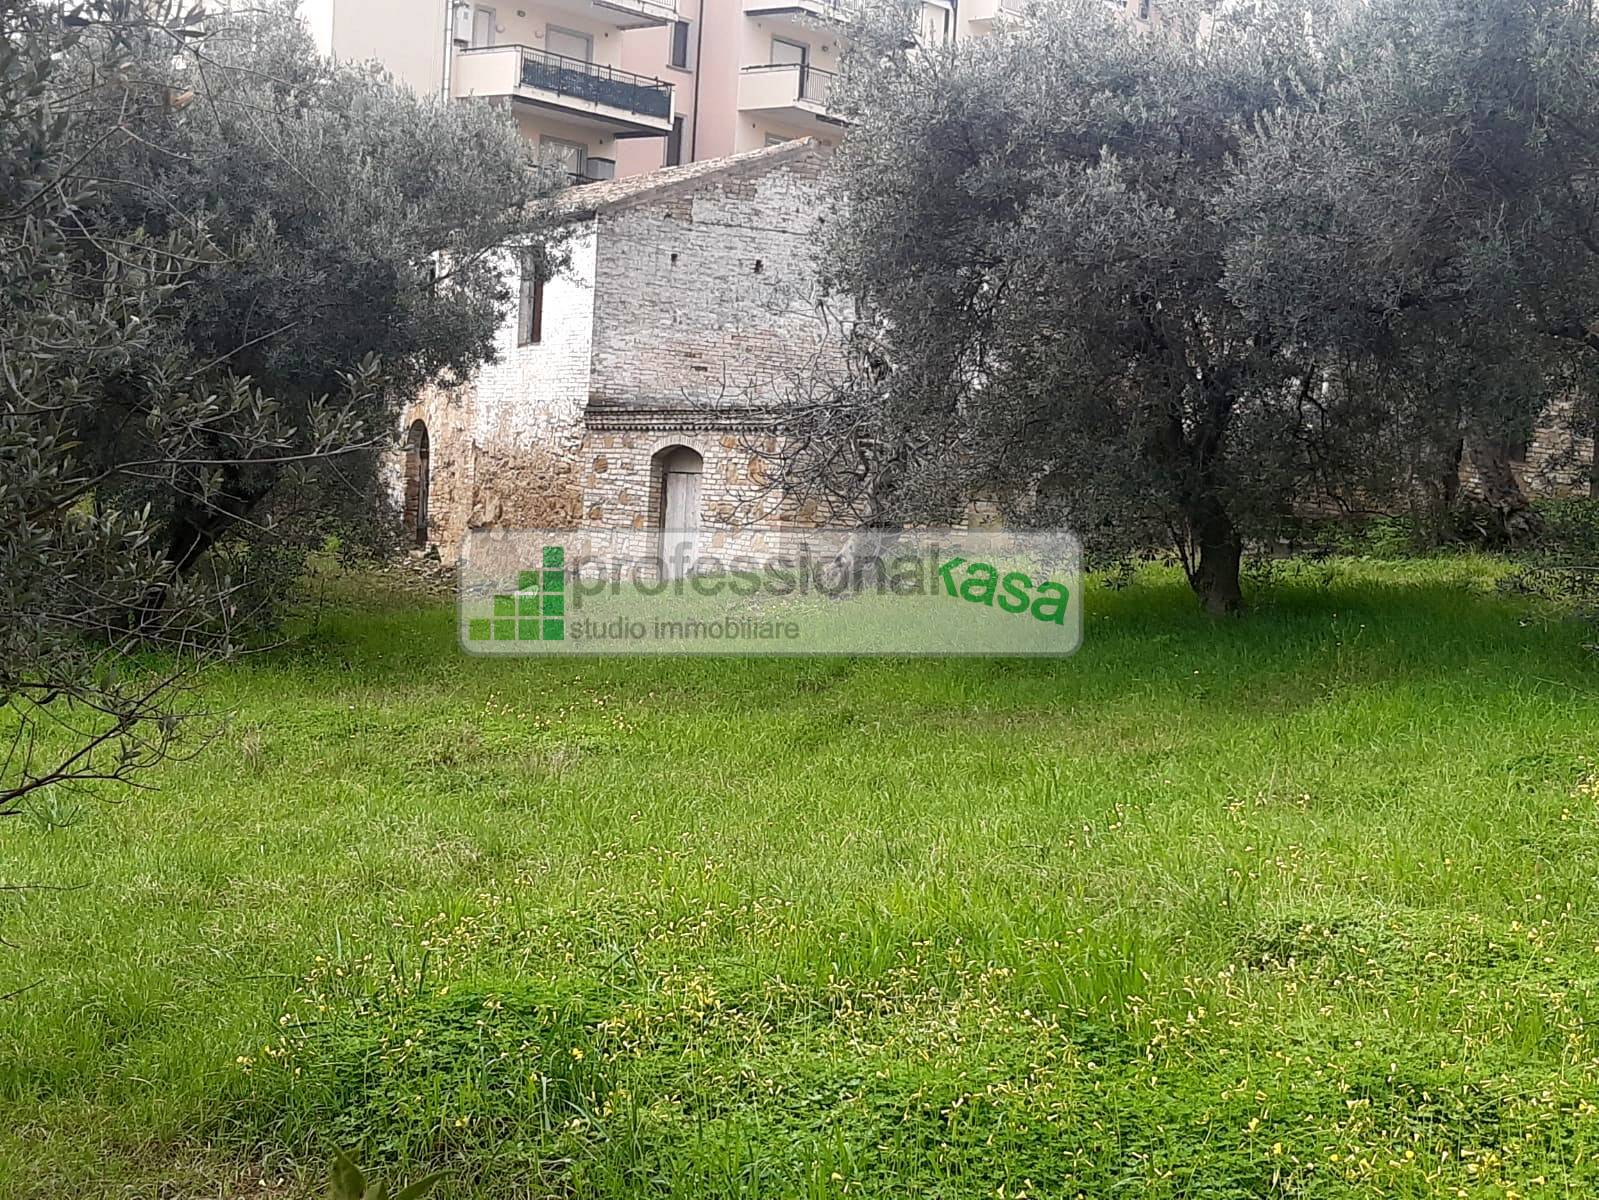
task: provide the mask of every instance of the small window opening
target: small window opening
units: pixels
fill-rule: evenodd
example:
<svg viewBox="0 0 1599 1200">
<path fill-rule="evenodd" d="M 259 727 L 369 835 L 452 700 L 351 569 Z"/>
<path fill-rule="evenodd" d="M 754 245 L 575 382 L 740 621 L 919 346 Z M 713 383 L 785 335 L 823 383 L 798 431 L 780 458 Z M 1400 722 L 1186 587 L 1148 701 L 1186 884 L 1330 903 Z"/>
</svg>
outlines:
<svg viewBox="0 0 1599 1200">
<path fill-rule="evenodd" d="M 523 261 L 519 289 L 517 344 L 521 346 L 541 343 L 545 303 L 545 273 L 540 264 L 532 261 Z"/>
</svg>

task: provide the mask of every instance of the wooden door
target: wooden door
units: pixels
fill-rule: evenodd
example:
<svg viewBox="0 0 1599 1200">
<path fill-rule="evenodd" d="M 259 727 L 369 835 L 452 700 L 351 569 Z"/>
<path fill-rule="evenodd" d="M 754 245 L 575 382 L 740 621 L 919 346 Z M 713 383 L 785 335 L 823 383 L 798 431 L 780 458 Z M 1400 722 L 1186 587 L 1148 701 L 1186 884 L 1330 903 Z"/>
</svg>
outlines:
<svg viewBox="0 0 1599 1200">
<path fill-rule="evenodd" d="M 699 501 L 701 473 L 697 465 L 690 468 L 668 465 L 664 475 L 664 513 L 662 547 L 663 573 L 667 579 L 680 579 L 692 565 L 698 549 L 699 533 Z"/>
</svg>

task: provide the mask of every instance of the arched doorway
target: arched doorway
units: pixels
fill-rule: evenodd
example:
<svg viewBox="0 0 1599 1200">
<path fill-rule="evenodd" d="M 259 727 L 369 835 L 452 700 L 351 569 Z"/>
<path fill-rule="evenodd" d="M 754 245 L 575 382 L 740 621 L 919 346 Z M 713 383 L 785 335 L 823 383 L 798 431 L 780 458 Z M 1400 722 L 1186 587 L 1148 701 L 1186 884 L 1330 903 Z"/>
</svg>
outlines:
<svg viewBox="0 0 1599 1200">
<path fill-rule="evenodd" d="M 419 419 L 412 423 L 405 440 L 403 523 L 406 539 L 417 547 L 426 547 L 428 539 L 429 472 L 429 436 L 425 423 Z"/>
<path fill-rule="evenodd" d="M 662 577 L 668 579 L 680 579 L 687 573 L 698 552 L 700 521 L 700 484 L 704 460 L 697 451 L 685 446 L 672 446 L 659 451 L 652 460 L 652 469 L 659 498 L 658 527 L 661 533 L 660 550 Z"/>
</svg>

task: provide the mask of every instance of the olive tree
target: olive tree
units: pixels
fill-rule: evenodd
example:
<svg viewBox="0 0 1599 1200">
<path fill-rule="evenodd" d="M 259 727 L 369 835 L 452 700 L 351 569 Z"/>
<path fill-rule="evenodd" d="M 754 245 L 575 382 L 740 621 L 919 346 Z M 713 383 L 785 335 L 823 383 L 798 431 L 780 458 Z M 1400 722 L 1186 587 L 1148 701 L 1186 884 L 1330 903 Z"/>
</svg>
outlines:
<svg viewBox="0 0 1599 1200">
<path fill-rule="evenodd" d="M 1237 236 L 1231 251 L 1232 295 L 1279 338 L 1349 362 L 1348 381 L 1373 391 L 1399 425 L 1396 444 L 1432 447 L 1435 469 L 1450 486 L 1465 460 L 1497 537 L 1513 538 L 1533 523 L 1510 463 L 1510 446 L 1525 439 L 1553 395 L 1587 391 L 1599 357 L 1599 43 L 1599 28 L 1587 0 L 1374 0 L 1330 7 L 1318 15 L 1326 73 L 1312 106 L 1276 112 L 1252 130 L 1237 164 L 1228 218 Z"/>
<path fill-rule="evenodd" d="M 302 551 L 338 526 L 347 533 L 377 528 L 379 462 L 394 440 L 398 405 L 428 380 L 465 373 L 487 357 L 507 292 L 492 262 L 503 245 L 558 258 L 541 175 L 503 113 L 413 96 L 374 71 L 321 61 L 290 9 L 221 17 L 159 0 L 94 0 L 72 7 L 0 0 L 0 323 L 0 813 L 45 787 L 130 775 L 175 751 L 186 710 L 181 694 L 197 664 L 235 649 L 249 632 L 264 595 L 292 584 L 292 574 L 261 579 L 261 558 L 238 548 Z"/>
<path fill-rule="evenodd" d="M 500 312 L 509 300 L 497 251 L 515 245 L 541 257 L 559 245 L 539 172 L 507 114 L 488 105 L 416 97 L 374 70 L 320 59 L 292 5 L 276 4 L 232 16 L 208 16 L 178 40 L 163 26 L 91 23 L 67 63 L 70 86 L 87 98 L 79 141 L 89 142 L 113 120 L 137 135 L 110 139 L 89 160 L 106 184 L 78 215 L 77 232 L 102 248 L 129 234 L 193 236 L 202 229 L 206 253 L 185 271 L 173 325 L 189 356 L 245 377 L 272 398 L 267 410 L 235 405 L 225 417 L 173 414 L 162 422 L 190 432 L 189 469 L 152 478 L 121 472 L 115 480 L 124 504 L 151 504 L 166 558 L 187 572 L 220 541 L 252 539 L 265 524 L 282 537 L 318 533 L 318 518 L 354 504 L 371 513 L 378 450 L 387 444 L 399 402 L 430 380 L 460 378 L 491 356 Z M 105 436 L 97 448 L 111 462 L 140 455 L 141 421 L 127 419 L 151 403 L 148 389 L 132 378 L 101 397 Z M 341 453 L 312 452 L 328 413 L 321 402 L 369 357 L 380 364 L 381 384 L 346 414 L 355 425 L 332 436 Z M 162 86 L 105 87 L 101 63 L 109 36 L 118 36 L 130 79 L 158 80 Z M 369 520 L 346 533 L 376 529 Z"/>
<path fill-rule="evenodd" d="M 1481 4 L 1316 4 L 1277 0 L 1176 12 L 1157 36 L 1141 36 L 1096 0 L 1059 0 L 989 38 L 931 48 L 895 31 L 892 14 L 862 29 L 841 95 L 855 122 L 837 157 L 842 201 L 825 250 L 831 282 L 861 306 L 856 369 L 790 418 L 785 483 L 871 493 L 865 508 L 901 521 L 958 516 L 973 498 L 997 499 L 1015 521 L 1070 521 L 1094 551 L 1118 553 L 1171 545 L 1207 610 L 1237 609 L 1244 548 L 1307 510 L 1384 508 L 1443 471 L 1449 443 L 1465 432 L 1525 426 L 1566 364 L 1550 330 L 1584 310 L 1582 273 L 1567 269 L 1560 313 L 1529 317 L 1553 298 L 1554 266 L 1576 223 L 1504 223 L 1549 203 L 1553 162 L 1524 123 L 1493 140 L 1497 118 L 1460 102 L 1485 80 L 1509 98 L 1527 74 L 1534 34 L 1460 16 Z M 1404 72 L 1424 66 L 1422 82 L 1399 87 Z M 1540 169 L 1519 175 L 1517 156 Z"/>
</svg>

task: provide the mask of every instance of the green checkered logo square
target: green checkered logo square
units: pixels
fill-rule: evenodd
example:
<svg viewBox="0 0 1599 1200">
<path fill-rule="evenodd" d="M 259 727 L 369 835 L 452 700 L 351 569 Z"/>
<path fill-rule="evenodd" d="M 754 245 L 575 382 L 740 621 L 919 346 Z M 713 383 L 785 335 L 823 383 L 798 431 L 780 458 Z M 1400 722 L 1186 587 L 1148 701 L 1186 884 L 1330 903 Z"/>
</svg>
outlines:
<svg viewBox="0 0 1599 1200">
<path fill-rule="evenodd" d="M 492 601 L 492 618 L 473 618 L 467 622 L 467 641 L 472 642 L 565 641 L 565 559 L 564 546 L 543 546 L 537 565 L 518 571 L 516 591 L 494 595 Z"/>
</svg>

